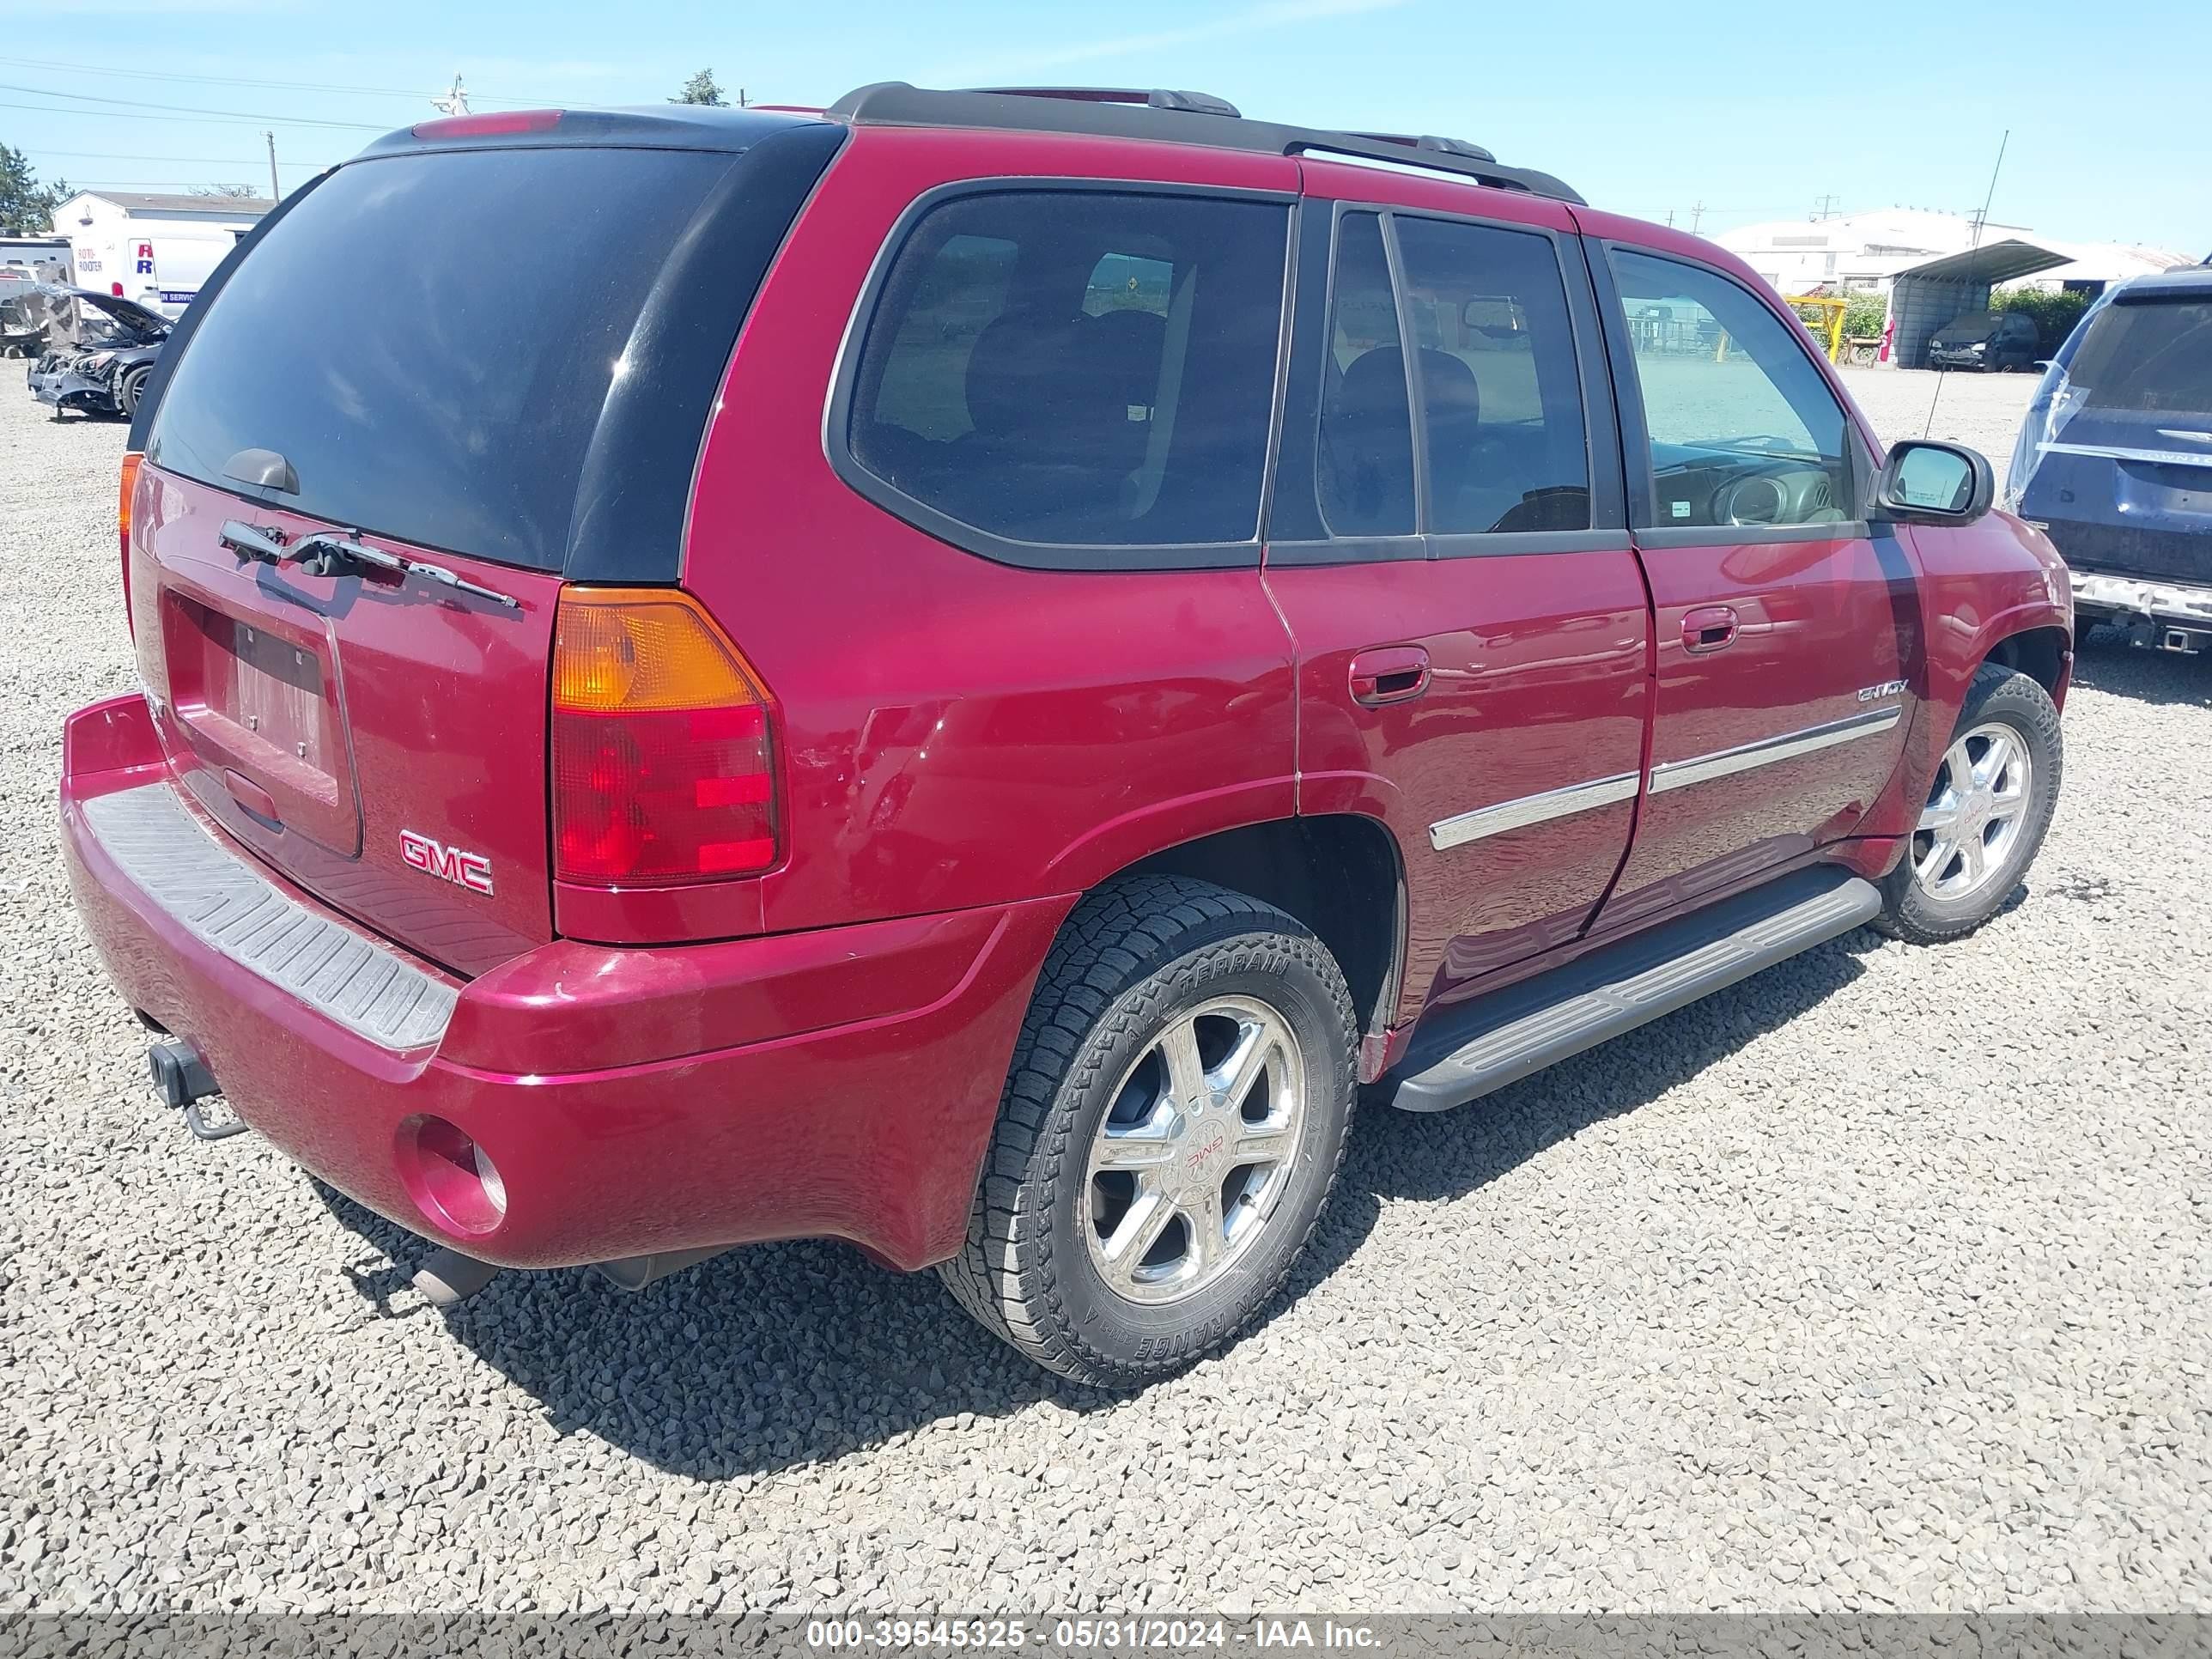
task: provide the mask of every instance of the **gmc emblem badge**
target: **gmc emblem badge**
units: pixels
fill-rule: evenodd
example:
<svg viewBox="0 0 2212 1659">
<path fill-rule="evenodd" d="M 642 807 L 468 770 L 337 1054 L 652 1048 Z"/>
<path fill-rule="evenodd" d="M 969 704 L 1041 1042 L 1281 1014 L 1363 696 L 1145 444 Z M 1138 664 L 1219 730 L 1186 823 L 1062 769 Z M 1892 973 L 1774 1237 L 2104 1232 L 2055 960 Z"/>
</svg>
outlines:
<svg viewBox="0 0 2212 1659">
<path fill-rule="evenodd" d="M 436 840 L 404 829 L 399 833 L 403 860 L 412 867 L 475 892 L 489 896 L 495 892 L 489 860 L 483 855 L 446 846 Z"/>
</svg>

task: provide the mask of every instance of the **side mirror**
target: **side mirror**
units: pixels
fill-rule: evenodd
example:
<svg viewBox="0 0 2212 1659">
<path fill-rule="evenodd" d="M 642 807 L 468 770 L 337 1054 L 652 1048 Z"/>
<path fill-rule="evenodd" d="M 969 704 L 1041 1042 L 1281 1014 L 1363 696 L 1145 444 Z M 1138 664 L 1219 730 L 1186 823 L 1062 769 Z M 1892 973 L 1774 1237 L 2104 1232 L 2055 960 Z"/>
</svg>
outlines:
<svg viewBox="0 0 2212 1659">
<path fill-rule="evenodd" d="M 1876 517 L 1887 520 L 1939 524 L 1965 524 L 1984 515 L 1991 507 L 1995 493 L 1994 472 L 1987 459 L 1967 447 L 1925 440 L 1908 440 L 1892 446 L 1876 484 Z"/>
</svg>

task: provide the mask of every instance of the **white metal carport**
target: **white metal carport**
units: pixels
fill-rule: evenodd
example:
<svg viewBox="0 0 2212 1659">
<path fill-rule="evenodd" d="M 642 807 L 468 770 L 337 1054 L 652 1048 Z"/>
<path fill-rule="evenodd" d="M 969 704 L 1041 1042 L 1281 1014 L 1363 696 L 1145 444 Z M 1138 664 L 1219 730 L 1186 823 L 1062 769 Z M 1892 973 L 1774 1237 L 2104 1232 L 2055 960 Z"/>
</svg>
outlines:
<svg viewBox="0 0 2212 1659">
<path fill-rule="evenodd" d="M 1896 273 L 1888 300 L 1892 363 L 1899 368 L 1926 368 L 1929 341 L 1938 328 L 1962 313 L 1987 309 L 1991 289 L 2069 262 L 2071 255 L 2021 240 L 2010 239 L 1932 259 Z"/>
</svg>

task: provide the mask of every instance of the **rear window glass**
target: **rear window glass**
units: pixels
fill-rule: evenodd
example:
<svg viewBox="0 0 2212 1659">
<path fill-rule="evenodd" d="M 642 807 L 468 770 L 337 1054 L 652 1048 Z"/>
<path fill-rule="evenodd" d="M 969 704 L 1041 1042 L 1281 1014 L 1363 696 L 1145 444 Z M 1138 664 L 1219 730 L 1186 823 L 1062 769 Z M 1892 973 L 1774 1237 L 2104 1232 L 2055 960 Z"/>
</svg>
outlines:
<svg viewBox="0 0 2212 1659">
<path fill-rule="evenodd" d="M 728 153 L 558 148 L 400 155 L 348 165 L 296 204 L 237 269 L 200 321 L 158 410 L 148 453 L 158 465 L 222 488 L 225 463 L 244 448 L 273 449 L 292 462 L 301 489 L 285 507 L 394 538 L 537 568 L 558 569 L 567 547 L 580 467 L 652 283 L 709 187 L 737 159 Z"/>
<path fill-rule="evenodd" d="M 2070 386 L 2085 407 L 2120 411 L 2198 414 L 2212 410 L 2212 301 L 2112 303 L 2098 313 L 2068 367 Z"/>
<path fill-rule="evenodd" d="M 1385 536 L 1413 533 L 1416 527 L 1415 480 L 1409 393 L 1396 303 L 1378 214 L 1349 213 L 1339 223 L 1331 307 L 1330 349 L 1318 439 L 1318 487 L 1324 520 L 1340 536 Z"/>
<path fill-rule="evenodd" d="M 1065 190 L 996 191 L 958 197 L 927 212 L 907 235 L 885 276 L 854 376 L 847 439 L 854 461 L 902 495 L 958 523 L 1013 541 L 1077 546 L 1160 546 L 1247 541 L 1255 537 L 1273 404 L 1288 220 L 1286 205 L 1194 197 Z"/>
<path fill-rule="evenodd" d="M 1537 234 L 1467 224 L 1399 216 L 1395 220 L 1422 382 L 1431 530 L 1444 533 L 1588 529 L 1590 524 L 1588 461 L 1573 335 L 1558 258 L 1548 239 Z"/>
</svg>

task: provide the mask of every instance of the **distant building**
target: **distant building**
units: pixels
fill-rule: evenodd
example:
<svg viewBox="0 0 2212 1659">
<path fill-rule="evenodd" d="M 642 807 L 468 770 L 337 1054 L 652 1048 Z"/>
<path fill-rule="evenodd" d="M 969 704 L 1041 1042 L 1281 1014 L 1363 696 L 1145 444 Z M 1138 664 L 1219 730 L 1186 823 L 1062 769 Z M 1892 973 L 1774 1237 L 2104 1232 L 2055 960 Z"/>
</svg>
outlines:
<svg viewBox="0 0 2212 1659">
<path fill-rule="evenodd" d="M 1910 368 L 1926 366 L 1928 343 L 1936 330 L 1954 317 L 1988 308 L 1993 289 L 2011 285 L 2098 295 L 2111 283 L 2191 263 L 2188 257 L 2166 250 L 2110 243 L 2078 243 L 2044 236 L 2025 227 L 1991 221 L 1978 229 L 1972 217 L 1896 207 L 1822 220 L 1771 222 L 1720 232 L 1713 239 L 1743 258 L 1759 276 L 1785 295 L 1865 291 L 1883 294 L 1889 301 L 1883 360 Z"/>
<path fill-rule="evenodd" d="M 1966 252 L 1978 245 L 1974 221 L 1966 216 L 1893 207 L 1821 220 L 1767 222 L 1721 232 L 1712 239 L 1737 254 L 1780 291 L 1795 294 L 1825 287 L 1832 292 L 1887 291 L 1895 276 L 1937 258 Z M 2077 289 L 2095 294 L 2110 283 L 2192 263 L 2189 257 L 2166 250 L 2111 243 L 2083 243 L 2046 237 L 2027 228 L 1991 220 L 1978 239 L 1982 248 L 2006 242 L 2027 244 L 2046 252 L 2049 262 L 2016 280 L 2045 289 Z"/>
<path fill-rule="evenodd" d="M 74 195 L 54 210 L 52 228 L 72 246 L 76 284 L 109 292 L 171 314 L 180 313 L 224 255 L 275 205 L 268 198 L 87 191 Z"/>
</svg>

